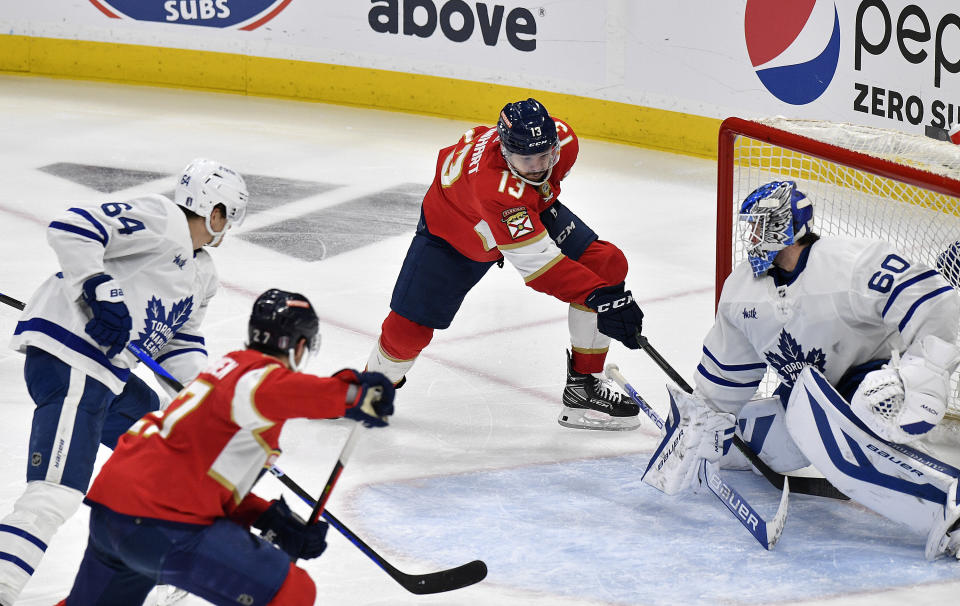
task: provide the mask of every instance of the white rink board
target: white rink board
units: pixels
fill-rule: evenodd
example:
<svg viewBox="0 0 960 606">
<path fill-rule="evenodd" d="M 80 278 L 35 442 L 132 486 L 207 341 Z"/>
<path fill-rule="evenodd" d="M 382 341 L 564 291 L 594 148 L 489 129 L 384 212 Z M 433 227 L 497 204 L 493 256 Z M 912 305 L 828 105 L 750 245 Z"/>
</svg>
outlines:
<svg viewBox="0 0 960 606">
<path fill-rule="evenodd" d="M 763 11 L 764 2 L 738 0 L 661 2 L 652 0 L 556 0 L 536 6 L 514 0 L 468 3 L 461 0 L 383 0 L 371 2 L 285 2 L 281 0 L 247 0 L 245 5 L 262 6 L 258 18 L 279 10 L 273 18 L 253 30 L 197 26 L 198 18 L 184 23 L 181 10 L 159 8 L 186 5 L 201 15 L 200 2 L 238 12 L 238 0 L 116 0 L 35 0 L 8 3 L 0 17 L 0 31 L 11 34 L 214 51 L 422 74 L 570 94 L 714 118 L 781 115 L 851 122 L 921 133 L 923 124 L 960 122 L 960 20 L 952 0 L 928 0 L 920 5 L 901 0 L 813 0 L 782 5 L 800 8 L 793 12 Z M 768 68 L 810 65 L 823 52 L 825 65 L 780 78 L 800 83 L 799 100 L 765 86 L 757 74 Z M 160 16 L 156 22 L 108 17 L 104 12 L 132 6 L 154 6 Z M 836 27 L 836 50 L 828 44 Z"/>
</svg>

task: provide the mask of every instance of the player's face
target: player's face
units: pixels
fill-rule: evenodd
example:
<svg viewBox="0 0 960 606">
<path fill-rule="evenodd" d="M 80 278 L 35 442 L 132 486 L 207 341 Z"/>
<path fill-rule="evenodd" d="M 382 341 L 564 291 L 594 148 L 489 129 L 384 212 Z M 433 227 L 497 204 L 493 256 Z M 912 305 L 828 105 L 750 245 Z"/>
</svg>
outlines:
<svg viewBox="0 0 960 606">
<path fill-rule="evenodd" d="M 546 151 L 538 154 L 528 155 L 508 154 L 507 158 L 515 171 L 524 178 L 534 181 L 539 181 L 545 178 L 549 169 L 555 164 L 558 158 L 558 150 L 554 147 Z"/>
</svg>

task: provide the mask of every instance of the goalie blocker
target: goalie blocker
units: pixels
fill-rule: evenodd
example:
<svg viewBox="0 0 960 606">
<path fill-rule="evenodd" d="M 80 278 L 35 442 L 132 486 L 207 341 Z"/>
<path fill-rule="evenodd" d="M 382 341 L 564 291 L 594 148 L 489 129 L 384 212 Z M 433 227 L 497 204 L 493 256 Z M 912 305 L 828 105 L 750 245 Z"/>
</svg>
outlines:
<svg viewBox="0 0 960 606">
<path fill-rule="evenodd" d="M 886 517 L 927 536 L 925 555 L 929 561 L 943 555 L 956 556 L 960 543 L 960 532 L 953 532 L 960 521 L 960 502 L 956 496 L 960 470 L 906 445 L 889 442 L 880 438 L 852 411 L 850 406 L 817 369 L 807 367 L 800 375 L 790 397 L 786 414 L 786 426 L 795 443 L 816 468 L 834 485 L 859 503 Z"/>
</svg>

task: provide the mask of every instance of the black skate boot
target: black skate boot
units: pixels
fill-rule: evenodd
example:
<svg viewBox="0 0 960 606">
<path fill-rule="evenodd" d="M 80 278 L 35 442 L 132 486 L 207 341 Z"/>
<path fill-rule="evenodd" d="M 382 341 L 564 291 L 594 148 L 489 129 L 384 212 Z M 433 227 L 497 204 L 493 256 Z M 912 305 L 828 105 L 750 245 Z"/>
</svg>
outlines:
<svg viewBox="0 0 960 606">
<path fill-rule="evenodd" d="M 572 360 L 569 350 L 567 356 L 567 382 L 562 395 L 563 408 L 558 418 L 558 423 L 564 427 L 618 431 L 635 429 L 640 425 L 639 406 L 615 389 L 604 380 L 589 374 L 582 374 L 573 370 Z"/>
</svg>

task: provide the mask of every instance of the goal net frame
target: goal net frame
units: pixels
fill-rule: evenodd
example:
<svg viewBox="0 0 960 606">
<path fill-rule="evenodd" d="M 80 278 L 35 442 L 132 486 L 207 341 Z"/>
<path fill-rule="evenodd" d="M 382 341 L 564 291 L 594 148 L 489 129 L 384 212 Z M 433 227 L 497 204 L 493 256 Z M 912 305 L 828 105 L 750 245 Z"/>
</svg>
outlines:
<svg viewBox="0 0 960 606">
<path fill-rule="evenodd" d="M 951 241 L 960 241 L 960 146 L 921 136 L 858 125 L 778 118 L 756 121 L 731 116 L 721 123 L 718 140 L 717 216 L 715 305 L 719 301 L 724 281 L 744 255 L 736 230 L 736 218 L 741 201 L 756 187 L 775 179 L 798 181 L 798 188 L 814 200 L 814 232 L 823 235 L 844 235 L 885 239 L 901 247 L 911 236 L 884 237 L 872 235 L 884 231 L 883 221 L 897 221 L 899 209 L 878 219 L 872 215 L 875 202 L 877 215 L 881 214 L 880 206 L 893 205 L 910 215 L 921 213 L 925 222 L 915 229 L 918 238 L 925 238 L 930 225 L 943 229 L 938 238 L 918 252 L 916 260 L 935 267 L 937 247 L 941 253 Z M 832 229 L 832 225 L 824 224 L 823 207 L 812 191 L 837 192 L 838 208 L 850 197 L 868 226 L 848 232 L 845 226 Z M 955 373 L 950 408 L 951 418 L 960 414 L 960 393 Z M 959 274 L 947 278 L 955 284 L 960 284 Z M 861 221 L 855 213 L 852 221 Z M 769 373 L 766 390 L 771 380 Z"/>
</svg>

